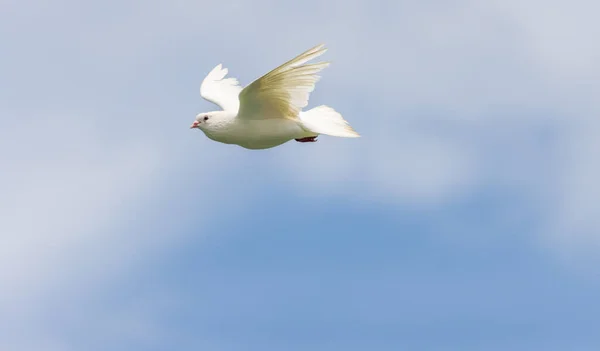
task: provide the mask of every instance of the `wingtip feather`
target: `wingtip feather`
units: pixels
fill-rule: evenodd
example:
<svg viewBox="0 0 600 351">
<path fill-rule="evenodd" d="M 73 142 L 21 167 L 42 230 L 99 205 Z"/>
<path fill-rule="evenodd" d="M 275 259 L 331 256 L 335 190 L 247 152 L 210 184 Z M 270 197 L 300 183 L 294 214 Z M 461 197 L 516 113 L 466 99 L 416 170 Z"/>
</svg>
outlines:
<svg viewBox="0 0 600 351">
<path fill-rule="evenodd" d="M 207 78 L 211 80 L 220 80 L 224 78 L 227 74 L 228 73 L 228 69 L 227 68 L 223 68 L 222 64 L 220 63 L 212 69 L 209 73 L 206 78 Z"/>
</svg>

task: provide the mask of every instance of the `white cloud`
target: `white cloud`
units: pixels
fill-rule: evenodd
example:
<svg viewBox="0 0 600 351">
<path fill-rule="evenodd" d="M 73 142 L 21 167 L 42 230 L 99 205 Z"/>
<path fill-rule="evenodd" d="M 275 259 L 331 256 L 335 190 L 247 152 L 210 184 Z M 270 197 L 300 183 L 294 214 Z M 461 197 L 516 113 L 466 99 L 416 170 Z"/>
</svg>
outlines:
<svg viewBox="0 0 600 351">
<path fill-rule="evenodd" d="M 0 142 L 4 171 L 0 188 L 3 195 L 0 207 L 3 219 L 0 223 L 3 244 L 0 248 L 0 266 L 11 268 L 0 270 L 0 286 L 11 286 L 11 290 L 3 290 L 0 294 L 5 299 L 11 294 L 23 299 L 27 293 L 36 294 L 40 288 L 51 283 L 69 270 L 69 266 L 77 264 L 71 260 L 73 252 L 91 241 L 100 244 L 105 240 L 115 239 L 106 234 L 108 223 L 116 218 L 156 181 L 158 168 L 163 158 L 162 152 L 158 147 L 142 139 L 122 140 L 103 140 L 89 123 L 89 116 L 47 116 L 50 123 L 44 123 L 35 115 L 11 115 L 20 120 L 13 128 L 3 130 Z"/>
<path fill-rule="evenodd" d="M 32 350 L 36 349 L 61 350 L 67 349 L 60 339 L 46 332 L 51 324 L 38 325 L 51 301 L 67 305 L 72 296 L 58 297 L 70 292 L 81 283 L 84 287 L 90 274 L 101 283 L 106 277 L 98 273 L 97 266 L 110 267 L 111 260 L 123 260 L 109 250 L 100 250 L 106 244 L 114 245 L 120 241 L 112 235 L 111 226 L 156 180 L 157 169 L 163 157 L 160 149 L 139 139 L 125 140 L 102 140 L 87 116 L 33 113 L 18 113 L 4 110 L 3 116 L 11 119 L 9 126 L 0 132 L 0 157 L 4 171 L 0 177 L 0 191 L 3 195 L 0 201 L 0 268 L 0 313 L 3 317 L 0 335 L 0 348 L 8 350 Z M 90 245 L 97 250 L 88 250 Z"/>
</svg>

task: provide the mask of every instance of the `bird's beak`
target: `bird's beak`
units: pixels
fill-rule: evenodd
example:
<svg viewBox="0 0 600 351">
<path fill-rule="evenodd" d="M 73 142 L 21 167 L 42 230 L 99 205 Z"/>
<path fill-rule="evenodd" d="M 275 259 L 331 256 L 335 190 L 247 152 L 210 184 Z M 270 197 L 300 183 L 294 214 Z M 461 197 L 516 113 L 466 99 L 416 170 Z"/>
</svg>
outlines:
<svg viewBox="0 0 600 351">
<path fill-rule="evenodd" d="M 199 123 L 198 121 L 194 121 L 190 127 L 190 129 L 197 128 L 199 124 Z"/>
</svg>

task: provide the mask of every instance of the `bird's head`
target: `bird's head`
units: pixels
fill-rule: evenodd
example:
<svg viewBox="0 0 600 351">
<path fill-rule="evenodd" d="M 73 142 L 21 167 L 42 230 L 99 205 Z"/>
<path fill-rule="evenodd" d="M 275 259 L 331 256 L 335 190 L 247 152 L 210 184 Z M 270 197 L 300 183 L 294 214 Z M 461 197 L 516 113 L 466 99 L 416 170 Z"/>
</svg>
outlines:
<svg viewBox="0 0 600 351">
<path fill-rule="evenodd" d="M 211 112 L 206 112 L 198 114 L 193 122 L 190 127 L 192 129 L 197 129 L 202 130 L 206 134 L 212 134 L 224 131 L 235 119 L 235 114 L 232 114 L 225 111 L 213 111 Z"/>
<path fill-rule="evenodd" d="M 211 127 L 210 126 L 216 122 L 214 121 L 219 119 L 219 115 L 218 112 L 203 112 L 205 113 L 201 113 L 196 116 L 194 122 L 191 124 L 190 129 L 194 129 L 195 128 L 199 129 L 204 130 Z"/>
</svg>

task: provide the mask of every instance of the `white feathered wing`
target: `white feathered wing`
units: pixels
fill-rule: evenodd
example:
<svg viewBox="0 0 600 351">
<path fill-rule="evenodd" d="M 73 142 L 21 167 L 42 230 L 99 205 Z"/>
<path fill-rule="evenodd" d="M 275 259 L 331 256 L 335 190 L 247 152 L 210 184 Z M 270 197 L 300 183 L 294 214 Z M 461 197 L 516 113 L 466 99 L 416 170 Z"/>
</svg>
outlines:
<svg viewBox="0 0 600 351">
<path fill-rule="evenodd" d="M 240 103 L 238 96 L 242 88 L 236 78 L 225 78 L 228 72 L 228 68 L 223 68 L 221 63 L 209 72 L 203 81 L 200 88 L 200 94 L 204 99 L 217 105 L 223 110 L 227 111 L 238 112 Z"/>
<path fill-rule="evenodd" d="M 284 118 L 294 120 L 298 120 L 299 113 L 308 103 L 309 94 L 314 90 L 315 83 L 321 78 L 315 74 L 328 66 L 329 62 L 323 62 L 311 64 L 304 63 L 323 54 L 326 50 L 323 45 L 318 45 L 293 59 L 272 70 L 247 86 L 239 93 L 240 107 L 238 117 L 242 119 L 261 119 Z"/>
</svg>

